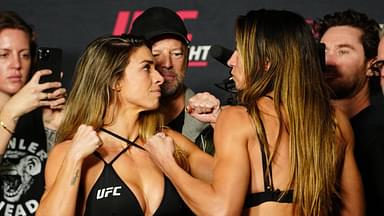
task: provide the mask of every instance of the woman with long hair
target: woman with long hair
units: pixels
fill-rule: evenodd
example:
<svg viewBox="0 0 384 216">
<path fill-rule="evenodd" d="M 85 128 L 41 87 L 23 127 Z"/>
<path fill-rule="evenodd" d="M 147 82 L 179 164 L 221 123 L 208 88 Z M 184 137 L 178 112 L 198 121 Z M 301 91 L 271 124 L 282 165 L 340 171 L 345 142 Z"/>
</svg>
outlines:
<svg viewBox="0 0 384 216">
<path fill-rule="evenodd" d="M 236 49 L 228 62 L 238 93 L 238 106 L 228 107 L 222 110 L 216 122 L 214 138 L 216 152 L 214 158 L 215 163 L 212 182 L 206 183 L 190 176 L 175 164 L 170 162 L 173 148 L 171 139 L 160 133 L 150 139 L 146 148 L 151 152 L 151 156 L 173 183 L 187 204 L 199 215 L 273 215 L 362 215 L 364 206 L 360 176 L 353 157 L 353 135 L 347 118 L 339 111 L 334 109 L 330 103 L 330 99 L 321 69 L 317 47 L 310 28 L 301 16 L 290 11 L 267 10 L 249 11 L 245 16 L 239 16 L 236 25 Z M 160 149 L 159 142 L 164 143 Z"/>
<path fill-rule="evenodd" d="M 74 84 L 68 99 L 67 108 L 61 125 L 58 132 L 58 142 L 48 158 L 46 173 L 46 189 L 36 215 L 186 215 L 189 211 L 170 182 L 154 164 L 145 150 L 142 146 L 149 137 L 162 129 L 162 118 L 158 111 L 159 101 L 161 94 L 160 86 L 165 79 L 155 69 L 154 60 L 148 44 L 143 40 L 131 35 L 123 36 L 105 36 L 97 38 L 88 45 L 78 62 L 74 79 Z M 179 141 L 175 155 L 176 159 L 183 168 L 199 177 L 199 170 L 194 169 L 196 163 L 210 166 L 210 156 L 198 150 L 196 146 L 180 135 L 175 133 L 175 139 Z"/>
</svg>

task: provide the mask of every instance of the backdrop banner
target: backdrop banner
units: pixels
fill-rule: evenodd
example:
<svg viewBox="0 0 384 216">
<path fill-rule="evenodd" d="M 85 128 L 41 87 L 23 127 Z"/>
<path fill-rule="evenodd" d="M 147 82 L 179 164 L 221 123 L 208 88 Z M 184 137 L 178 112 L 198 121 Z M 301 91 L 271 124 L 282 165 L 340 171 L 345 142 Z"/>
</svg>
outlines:
<svg viewBox="0 0 384 216">
<path fill-rule="evenodd" d="M 208 91 L 219 97 L 225 103 L 230 94 L 213 84 L 220 83 L 229 76 L 229 69 L 220 64 L 209 55 L 209 48 L 215 44 L 220 44 L 228 48 L 234 48 L 234 24 L 237 16 L 245 13 L 249 10 L 262 8 L 290 10 L 301 14 L 310 22 L 319 18 L 326 14 L 348 9 L 353 9 L 367 14 L 380 23 L 384 23 L 384 3 L 380 0 L 341 0 L 337 1 L 331 0 L 318 0 L 310 1 L 294 0 L 290 1 L 280 0 L 238 0 L 234 1 L 212 0 L 191 0 L 187 1 L 169 0 L 160 1 L 146 0 L 116 0 L 112 1 L 90 0 L 40 0 L 36 1 L 26 0 L 0 0 L 0 10 L 13 10 L 23 17 L 26 21 L 34 26 L 37 34 L 38 46 L 58 47 L 64 50 L 63 68 L 65 85 L 70 88 L 73 71 L 77 60 L 81 52 L 90 41 L 101 35 L 129 33 L 133 20 L 147 8 L 153 6 L 163 6 L 174 10 L 183 18 L 189 32 L 189 36 L 192 41 L 189 56 L 189 68 L 186 75 L 186 84 L 196 91 Z"/>
</svg>

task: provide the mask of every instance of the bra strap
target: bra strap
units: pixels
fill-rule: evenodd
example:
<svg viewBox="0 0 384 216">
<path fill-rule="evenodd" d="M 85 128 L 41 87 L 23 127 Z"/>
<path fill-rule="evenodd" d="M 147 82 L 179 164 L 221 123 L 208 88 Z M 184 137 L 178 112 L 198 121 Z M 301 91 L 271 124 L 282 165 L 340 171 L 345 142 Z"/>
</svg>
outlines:
<svg viewBox="0 0 384 216">
<path fill-rule="evenodd" d="M 137 137 L 132 141 L 129 140 L 115 133 L 104 128 L 100 128 L 100 130 L 110 135 L 127 143 L 129 147 L 129 145 L 131 145 L 136 147 L 142 150 L 146 151 L 143 147 L 135 143 L 137 141 L 138 137 Z"/>
</svg>

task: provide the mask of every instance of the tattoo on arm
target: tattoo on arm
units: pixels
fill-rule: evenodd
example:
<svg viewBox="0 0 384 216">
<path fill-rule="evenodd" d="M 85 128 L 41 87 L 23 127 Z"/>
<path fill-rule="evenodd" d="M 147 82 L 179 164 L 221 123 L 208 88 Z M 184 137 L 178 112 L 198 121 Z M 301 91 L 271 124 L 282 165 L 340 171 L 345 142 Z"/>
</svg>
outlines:
<svg viewBox="0 0 384 216">
<path fill-rule="evenodd" d="M 49 152 L 51 150 L 54 145 L 55 144 L 57 131 L 56 130 L 45 127 L 46 140 L 47 144 L 47 151 Z"/>
<path fill-rule="evenodd" d="M 70 184 L 73 185 L 76 183 L 77 179 L 79 179 L 80 175 L 78 174 L 80 173 L 79 169 L 77 169 L 74 176 L 71 181 Z"/>
</svg>

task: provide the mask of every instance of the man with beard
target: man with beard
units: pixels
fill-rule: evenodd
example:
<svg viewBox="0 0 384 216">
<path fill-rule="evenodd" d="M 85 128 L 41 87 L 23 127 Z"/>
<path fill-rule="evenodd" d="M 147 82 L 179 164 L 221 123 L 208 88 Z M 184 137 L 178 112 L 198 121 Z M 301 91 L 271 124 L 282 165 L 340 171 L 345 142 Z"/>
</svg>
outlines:
<svg viewBox="0 0 384 216">
<path fill-rule="evenodd" d="M 384 54 L 384 30 L 383 30 L 381 38 L 378 48 L 378 50 L 377 57 L 375 61 L 372 65 L 371 68 L 375 74 L 375 75 L 380 76 L 380 83 L 382 92 L 384 93 Z"/>
<path fill-rule="evenodd" d="M 164 115 L 166 124 L 171 128 L 181 133 L 197 144 L 204 151 L 211 154 L 214 154 L 213 139 L 213 128 L 208 124 L 191 117 L 202 113 L 203 117 L 208 118 L 215 119 L 220 110 L 220 102 L 213 96 L 207 93 L 199 94 L 202 98 L 198 103 L 206 105 L 197 109 L 186 109 L 190 98 L 196 94 L 184 84 L 185 74 L 188 63 L 188 46 L 190 42 L 187 36 L 187 30 L 181 18 L 173 11 L 167 8 L 159 7 L 151 7 L 143 12 L 134 22 L 132 26 L 131 33 L 136 35 L 143 36 L 152 43 L 152 53 L 155 59 L 156 68 L 164 78 L 164 82 L 161 87 L 162 89 L 161 104 L 160 109 Z M 206 102 L 202 103 L 204 98 Z"/>
<path fill-rule="evenodd" d="M 332 102 L 349 117 L 355 134 L 355 156 L 357 164 L 361 173 L 364 187 L 366 202 L 366 211 L 367 215 L 374 215 L 375 212 L 383 212 L 384 194 L 384 174 L 381 169 L 384 163 L 384 106 L 380 103 L 373 103 L 372 97 L 384 99 L 381 92 L 376 90 L 379 89 L 378 77 L 373 76 L 374 72 L 371 67 L 377 54 L 377 49 L 379 41 L 379 34 L 380 28 L 377 22 L 366 15 L 352 10 L 348 10 L 324 16 L 320 23 L 319 29 L 320 37 L 320 41 L 325 44 L 326 70 L 324 73 L 325 78 L 331 90 L 331 94 Z"/>
</svg>

